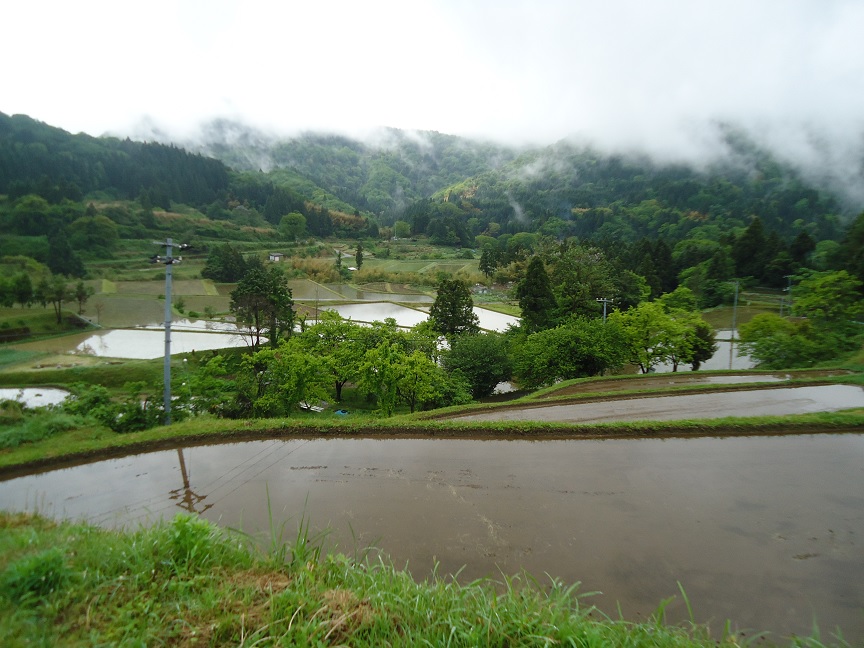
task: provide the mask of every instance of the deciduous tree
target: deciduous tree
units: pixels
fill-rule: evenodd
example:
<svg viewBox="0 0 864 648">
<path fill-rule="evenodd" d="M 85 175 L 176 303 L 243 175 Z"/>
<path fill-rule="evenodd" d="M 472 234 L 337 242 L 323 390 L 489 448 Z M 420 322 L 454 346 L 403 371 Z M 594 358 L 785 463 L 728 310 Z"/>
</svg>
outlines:
<svg viewBox="0 0 864 648">
<path fill-rule="evenodd" d="M 254 351 L 258 350 L 265 335 L 269 337 L 271 346 L 275 348 L 282 333 L 291 331 L 294 323 L 294 316 L 292 292 L 283 273 L 279 268 L 258 266 L 249 270 L 231 294 L 230 308 L 243 335 L 248 338 L 250 345 Z"/>
<path fill-rule="evenodd" d="M 504 337 L 495 333 L 480 333 L 459 336 L 453 340 L 450 350 L 444 357 L 444 366 L 449 373 L 459 372 L 466 377 L 471 387 L 471 393 L 474 398 L 480 398 L 490 395 L 500 382 L 508 380 L 512 373 L 512 365 Z"/>
<path fill-rule="evenodd" d="M 611 320 L 604 323 L 597 319 L 574 318 L 560 326 L 531 334 L 516 348 L 514 362 L 514 371 L 521 386 L 534 387 L 553 384 L 561 380 L 598 375 L 621 366 L 629 359 L 628 340 L 620 326 Z"/>
</svg>

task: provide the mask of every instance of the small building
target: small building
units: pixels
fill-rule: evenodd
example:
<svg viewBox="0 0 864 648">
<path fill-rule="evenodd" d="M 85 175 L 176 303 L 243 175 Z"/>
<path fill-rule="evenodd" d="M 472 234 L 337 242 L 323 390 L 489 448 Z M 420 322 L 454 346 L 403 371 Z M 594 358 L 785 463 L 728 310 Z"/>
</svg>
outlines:
<svg viewBox="0 0 864 648">
<path fill-rule="evenodd" d="M 270 252 L 268 259 L 271 262 L 281 262 L 285 256 L 285 253 L 274 252 Z"/>
</svg>

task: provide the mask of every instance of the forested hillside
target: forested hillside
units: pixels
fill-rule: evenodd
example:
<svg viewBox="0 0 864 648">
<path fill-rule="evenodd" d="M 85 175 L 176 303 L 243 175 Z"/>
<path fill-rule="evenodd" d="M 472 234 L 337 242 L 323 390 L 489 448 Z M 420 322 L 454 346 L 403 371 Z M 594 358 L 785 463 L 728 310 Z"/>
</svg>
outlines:
<svg viewBox="0 0 864 648">
<path fill-rule="evenodd" d="M 860 206 L 845 209 L 837 196 L 813 186 L 733 128 L 722 125 L 724 147 L 713 163 L 697 168 L 681 164 L 662 164 L 645 157 L 607 154 L 563 141 L 541 149 L 522 150 L 430 132 L 413 133 L 384 129 L 374 141 L 362 142 L 340 135 L 310 134 L 278 139 L 235 122 L 215 121 L 203 128 L 203 139 L 180 148 L 171 142 L 148 143 L 67 133 L 25 116 L 0 116 L 0 215 L 7 249 L 39 258 L 48 256 L 48 239 L 65 229 L 72 246 L 85 255 L 110 253 L 112 238 L 144 238 L 166 224 L 153 217 L 153 208 L 185 210 L 192 215 L 183 222 L 187 237 L 241 240 L 294 237 L 298 231 L 321 237 L 421 237 L 439 245 L 479 249 L 485 253 L 481 269 L 488 273 L 536 252 L 538 241 L 573 240 L 596 247 L 661 290 L 678 282 L 680 273 L 696 266 L 719 282 L 743 276 L 763 285 L 778 286 L 798 266 L 824 267 Z M 42 242 L 8 237 L 42 237 Z M 104 236 L 91 236 L 94 225 Z M 95 200 L 101 207 L 87 208 Z"/>
<path fill-rule="evenodd" d="M 788 245 L 802 233 L 816 241 L 835 239 L 862 206 L 844 207 L 838 197 L 808 183 L 800 174 L 756 146 L 744 134 L 728 126 L 718 126 L 725 147 L 710 164 L 697 169 L 683 164 L 661 164 L 643 156 L 610 155 L 563 141 L 543 149 L 519 150 L 433 133 L 406 133 L 388 129 L 373 143 L 363 143 L 346 137 L 311 134 L 276 140 L 234 122 L 219 121 L 204 129 L 202 142 L 187 144 L 242 167 L 268 169 L 274 175 L 291 173 L 286 183 L 298 189 L 300 177 L 363 213 L 373 215 L 379 225 L 409 224 L 411 235 L 428 237 L 438 245 L 475 246 L 475 235 L 498 236 L 532 231 L 557 238 L 575 237 L 600 244 L 662 237 L 672 245 L 689 237 L 719 241 L 737 236 L 758 216 L 767 236 L 773 233 Z"/>
</svg>

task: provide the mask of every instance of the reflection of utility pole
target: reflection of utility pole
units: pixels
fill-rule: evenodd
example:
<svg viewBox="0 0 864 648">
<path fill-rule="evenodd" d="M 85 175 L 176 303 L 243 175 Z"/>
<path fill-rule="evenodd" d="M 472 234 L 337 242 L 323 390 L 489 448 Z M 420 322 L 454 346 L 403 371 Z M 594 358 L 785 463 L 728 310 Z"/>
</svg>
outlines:
<svg viewBox="0 0 864 648">
<path fill-rule="evenodd" d="M 733 357 L 735 340 L 735 336 L 737 324 L 737 314 L 738 298 L 739 282 L 735 280 L 735 287 L 733 308 L 732 325 L 730 340 L 730 345 L 729 368 L 731 371 L 733 363 Z"/>
<path fill-rule="evenodd" d="M 164 378 L 163 406 L 165 414 L 165 425 L 171 425 L 171 398 L 170 375 L 172 296 L 172 265 L 181 261 L 183 257 L 173 258 L 172 253 L 173 243 L 171 237 L 162 243 L 154 241 L 155 245 L 166 245 L 166 252 L 164 256 L 156 255 L 150 259 L 152 263 L 164 263 L 166 267 L 165 302 L 165 342 L 164 365 L 163 372 Z M 184 243 L 176 246 L 181 250 L 190 247 Z"/>
<path fill-rule="evenodd" d="M 607 304 L 611 303 L 615 300 L 604 298 L 597 298 L 596 301 L 603 303 L 603 321 L 605 325 L 607 315 Z"/>
<path fill-rule="evenodd" d="M 169 495 L 170 499 L 179 500 L 176 505 L 192 513 L 202 514 L 214 505 L 212 503 L 204 506 L 199 510 L 195 507 L 206 499 L 207 495 L 197 495 L 191 488 L 182 449 L 177 448 L 183 483 L 183 487 L 170 491 Z"/>
</svg>

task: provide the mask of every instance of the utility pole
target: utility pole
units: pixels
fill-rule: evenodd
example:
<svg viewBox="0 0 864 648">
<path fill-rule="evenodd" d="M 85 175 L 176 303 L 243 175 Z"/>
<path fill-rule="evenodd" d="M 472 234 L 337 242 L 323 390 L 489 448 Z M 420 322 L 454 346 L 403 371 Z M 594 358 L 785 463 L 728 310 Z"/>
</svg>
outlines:
<svg viewBox="0 0 864 648">
<path fill-rule="evenodd" d="M 733 357 L 735 340 L 735 336 L 737 324 L 737 312 L 738 300 L 739 282 L 735 280 L 735 287 L 731 334 L 730 345 L 729 368 L 731 371 L 733 363 Z"/>
<path fill-rule="evenodd" d="M 789 306 L 788 311 L 788 315 L 792 316 L 793 312 L 792 295 L 792 281 L 793 275 L 784 275 L 784 278 L 787 278 L 788 284 L 784 291 L 788 293 L 788 304 Z"/>
<path fill-rule="evenodd" d="M 615 300 L 613 299 L 601 298 L 597 298 L 596 301 L 603 303 L 603 320 L 604 324 L 606 323 L 607 313 L 607 304 L 611 303 Z"/>
<path fill-rule="evenodd" d="M 171 376 L 170 367 L 171 345 L 172 297 L 172 266 L 182 261 L 182 257 L 175 258 L 172 254 L 175 245 L 170 237 L 163 242 L 154 241 L 153 244 L 166 246 L 166 252 L 164 256 L 157 255 L 151 258 L 151 262 L 165 264 L 166 268 L 165 301 L 165 343 L 163 377 L 164 381 L 163 400 L 163 407 L 165 415 L 165 425 L 171 425 Z M 184 243 L 175 246 L 182 250 L 190 247 Z"/>
</svg>

